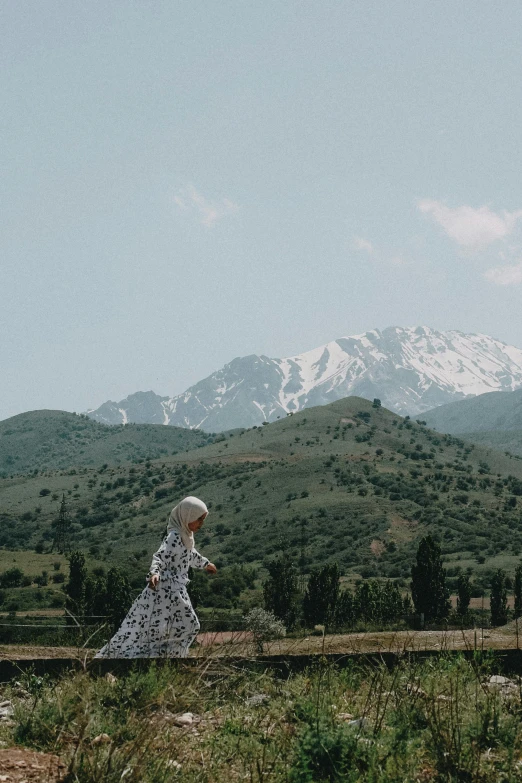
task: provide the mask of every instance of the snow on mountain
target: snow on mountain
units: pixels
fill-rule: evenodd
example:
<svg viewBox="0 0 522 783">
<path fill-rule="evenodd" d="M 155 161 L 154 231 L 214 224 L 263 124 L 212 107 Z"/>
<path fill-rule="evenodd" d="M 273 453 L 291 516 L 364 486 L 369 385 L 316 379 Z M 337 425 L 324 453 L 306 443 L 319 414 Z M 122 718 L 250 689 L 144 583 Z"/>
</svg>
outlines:
<svg viewBox="0 0 522 783">
<path fill-rule="evenodd" d="M 87 413 L 93 418 L 106 423 L 139 422 L 161 423 L 215 432 L 240 427 L 250 427 L 305 408 L 328 403 L 346 396 L 356 395 L 369 399 L 380 398 L 384 406 L 401 414 L 417 415 L 442 404 L 493 391 L 511 391 L 522 386 L 522 350 L 482 334 L 465 334 L 457 331 L 439 332 L 427 327 L 407 328 L 391 327 L 382 331 L 374 330 L 361 335 L 341 338 L 302 354 L 284 359 L 275 359 L 254 355 L 238 358 L 181 394 L 171 398 L 140 392 L 118 403 L 109 402 Z"/>
</svg>

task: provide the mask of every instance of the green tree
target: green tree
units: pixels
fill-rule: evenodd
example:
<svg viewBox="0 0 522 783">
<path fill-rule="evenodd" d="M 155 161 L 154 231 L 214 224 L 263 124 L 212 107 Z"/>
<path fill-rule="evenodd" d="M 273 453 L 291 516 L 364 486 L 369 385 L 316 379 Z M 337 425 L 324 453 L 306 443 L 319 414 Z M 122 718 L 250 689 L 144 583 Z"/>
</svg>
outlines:
<svg viewBox="0 0 522 783">
<path fill-rule="evenodd" d="M 472 588 L 470 579 L 468 575 L 462 574 L 458 576 L 457 589 L 457 613 L 462 616 L 466 615 L 469 609 Z"/>
<path fill-rule="evenodd" d="M 298 575 L 294 562 L 287 557 L 281 557 L 266 565 L 270 576 L 263 586 L 265 607 L 267 611 L 271 612 L 284 623 L 285 627 L 290 629 L 295 626 L 299 613 Z"/>
<path fill-rule="evenodd" d="M 66 609 L 75 617 L 85 615 L 85 596 L 87 572 L 84 553 L 75 550 L 69 557 L 69 578 L 65 590 L 67 596 L 66 603 Z M 69 617 L 68 623 L 72 625 L 72 621 Z"/>
<path fill-rule="evenodd" d="M 491 582 L 490 604 L 491 614 L 491 624 L 494 626 L 506 625 L 508 618 L 507 596 L 506 575 L 502 569 L 498 569 L 493 576 Z"/>
<path fill-rule="evenodd" d="M 515 618 L 521 617 L 522 613 L 522 565 L 520 565 L 515 569 L 514 588 L 514 614 Z"/>
<path fill-rule="evenodd" d="M 107 575 L 107 586 L 108 608 L 109 621 L 114 631 L 118 629 L 127 613 L 132 603 L 132 593 L 129 581 L 124 573 L 121 569 L 115 567 L 110 569 Z"/>
<path fill-rule="evenodd" d="M 350 590 L 344 590 L 339 593 L 336 605 L 336 609 L 335 624 L 338 626 L 353 626 L 356 620 L 353 596 Z"/>
<path fill-rule="evenodd" d="M 18 587 L 22 586 L 24 576 L 24 572 L 20 569 L 16 567 L 14 567 L 4 572 L 0 575 L 0 586 L 3 588 L 7 588 Z"/>
<path fill-rule="evenodd" d="M 338 564 L 327 564 L 320 569 L 315 569 L 311 571 L 303 601 L 303 610 L 306 627 L 312 627 L 317 624 L 331 625 L 334 621 L 337 602 L 339 595 L 339 580 L 340 574 Z"/>
<path fill-rule="evenodd" d="M 416 557 L 416 561 L 411 570 L 412 575 L 411 588 L 412 598 L 416 613 L 424 614 L 424 618 L 427 622 L 446 618 L 450 609 L 449 592 L 446 586 L 445 570 L 442 565 L 442 559 L 440 546 L 430 534 L 420 541 Z"/>
</svg>

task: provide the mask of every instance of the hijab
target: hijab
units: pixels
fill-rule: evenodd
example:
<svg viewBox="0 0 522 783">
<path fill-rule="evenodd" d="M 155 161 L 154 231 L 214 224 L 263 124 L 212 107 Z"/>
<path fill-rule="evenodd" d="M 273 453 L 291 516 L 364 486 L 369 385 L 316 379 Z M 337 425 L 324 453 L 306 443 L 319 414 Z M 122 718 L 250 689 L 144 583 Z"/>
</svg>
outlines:
<svg viewBox="0 0 522 783">
<path fill-rule="evenodd" d="M 193 532 L 189 529 L 188 525 L 198 519 L 204 514 L 208 513 L 208 509 L 204 502 L 193 496 L 188 496 L 172 509 L 167 522 L 167 532 L 174 530 L 178 532 L 184 545 L 190 550 L 194 548 L 194 539 Z"/>
</svg>

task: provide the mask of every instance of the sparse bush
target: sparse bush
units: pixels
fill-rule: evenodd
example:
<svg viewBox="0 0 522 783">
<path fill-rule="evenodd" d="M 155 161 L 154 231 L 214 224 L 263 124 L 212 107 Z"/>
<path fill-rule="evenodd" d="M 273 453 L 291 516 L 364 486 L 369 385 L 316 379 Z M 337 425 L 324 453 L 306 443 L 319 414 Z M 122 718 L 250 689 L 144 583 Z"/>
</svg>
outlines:
<svg viewBox="0 0 522 783">
<path fill-rule="evenodd" d="M 272 613 L 258 607 L 250 610 L 244 617 L 245 628 L 252 633 L 257 654 L 263 654 L 263 642 L 286 637 L 286 629 L 283 623 Z"/>
</svg>

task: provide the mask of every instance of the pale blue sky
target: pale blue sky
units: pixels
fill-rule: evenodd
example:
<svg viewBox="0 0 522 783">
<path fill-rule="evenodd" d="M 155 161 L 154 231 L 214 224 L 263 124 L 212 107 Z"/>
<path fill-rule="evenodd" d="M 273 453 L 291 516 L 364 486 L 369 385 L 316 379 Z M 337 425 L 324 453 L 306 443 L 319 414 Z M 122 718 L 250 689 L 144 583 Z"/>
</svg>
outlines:
<svg viewBox="0 0 522 783">
<path fill-rule="evenodd" d="M 522 347 L 521 57 L 520 51 L 522 8 L 519 0 L 449 0 L 372 2 L 364 0 L 178 2 L 174 0 L 5 0 L 0 7 L 1 112 L 0 361 L 3 376 L 0 418 L 35 408 L 85 409 L 141 389 L 175 395 L 236 356 L 258 352 L 282 358 L 342 336 L 391 325 L 421 325 L 489 334 Z"/>
</svg>

